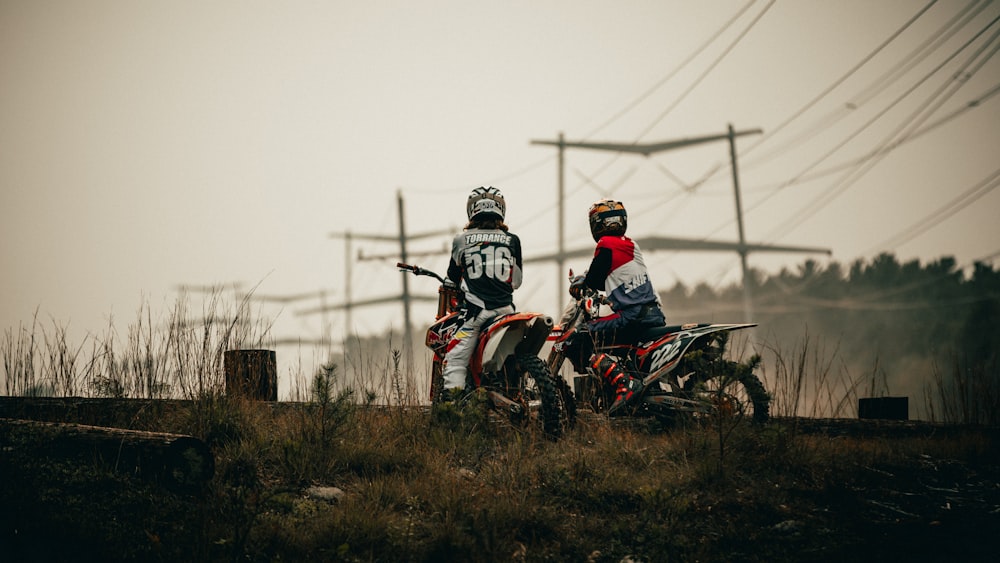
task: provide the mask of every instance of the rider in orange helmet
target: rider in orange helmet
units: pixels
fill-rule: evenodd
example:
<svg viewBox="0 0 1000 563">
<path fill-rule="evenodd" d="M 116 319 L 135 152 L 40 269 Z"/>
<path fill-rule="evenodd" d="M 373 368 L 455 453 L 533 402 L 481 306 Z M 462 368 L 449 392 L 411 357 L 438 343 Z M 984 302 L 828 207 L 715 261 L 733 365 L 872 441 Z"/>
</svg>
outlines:
<svg viewBox="0 0 1000 563">
<path fill-rule="evenodd" d="M 634 343 L 644 329 L 665 325 L 665 319 L 658 296 L 652 284 L 639 246 L 625 234 L 627 227 L 627 213 L 622 202 L 610 199 L 603 199 L 592 204 L 588 212 L 591 233 L 597 245 L 590 265 L 584 276 L 577 276 L 568 289 L 573 297 L 578 298 L 585 287 L 604 292 L 612 309 L 612 314 L 592 320 L 587 327 L 595 341 L 602 345 L 625 342 Z M 604 354 L 590 355 L 588 364 L 616 389 L 616 400 L 609 409 L 609 415 L 630 404 L 641 387 L 641 382 L 633 379 Z M 569 350 L 567 356 L 574 362 L 579 362 L 590 351 L 585 349 L 588 338 L 577 338 L 578 352 Z"/>
</svg>

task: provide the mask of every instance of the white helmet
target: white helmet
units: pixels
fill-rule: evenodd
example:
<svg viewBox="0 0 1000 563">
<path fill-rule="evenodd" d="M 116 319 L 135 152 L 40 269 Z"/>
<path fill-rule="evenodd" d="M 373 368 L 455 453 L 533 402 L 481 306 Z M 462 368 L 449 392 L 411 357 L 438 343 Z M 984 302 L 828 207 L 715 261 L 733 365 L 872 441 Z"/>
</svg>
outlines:
<svg viewBox="0 0 1000 563">
<path fill-rule="evenodd" d="M 504 198 L 500 190 L 491 186 L 481 187 L 476 188 L 470 193 L 467 204 L 467 215 L 470 221 L 477 217 L 484 218 L 488 215 L 494 216 L 501 221 L 504 221 L 506 207 Z"/>
</svg>

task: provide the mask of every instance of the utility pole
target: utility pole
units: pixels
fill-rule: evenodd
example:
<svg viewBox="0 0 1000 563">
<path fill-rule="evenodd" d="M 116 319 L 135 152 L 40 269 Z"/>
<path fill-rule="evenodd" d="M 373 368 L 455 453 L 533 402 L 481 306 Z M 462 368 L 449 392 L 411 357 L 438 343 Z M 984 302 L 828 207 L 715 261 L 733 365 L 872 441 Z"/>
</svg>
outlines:
<svg viewBox="0 0 1000 563">
<path fill-rule="evenodd" d="M 565 166 L 564 162 L 565 144 L 564 134 L 560 131 L 558 139 L 558 222 L 558 237 L 557 235 L 559 257 L 557 260 L 557 297 L 555 303 L 558 308 L 564 299 L 566 299 L 563 289 L 563 277 L 565 273 L 564 259 L 565 249 L 564 243 L 565 229 L 565 191 L 564 180 Z"/>
<path fill-rule="evenodd" d="M 344 309 L 345 315 L 344 339 L 346 343 L 346 338 L 353 325 L 351 310 L 351 284 L 352 270 L 350 257 L 351 255 L 351 245 L 352 237 L 350 231 L 347 231 L 344 236 L 345 244 L 345 307 Z"/>
<path fill-rule="evenodd" d="M 407 356 L 407 360 L 412 364 L 412 335 L 411 312 L 411 299 L 409 289 L 409 277 L 405 272 L 401 272 L 402 282 L 402 294 L 404 313 L 404 350 Z M 406 244 L 407 236 L 406 238 L 405 218 L 403 202 L 401 191 L 397 189 L 397 202 L 400 250 L 400 258 L 403 263 L 408 263 Z"/>
<path fill-rule="evenodd" d="M 318 299 L 320 308 L 325 308 L 326 304 L 326 299 L 328 291 L 324 288 L 316 291 L 287 295 L 266 295 L 250 294 L 249 299 L 256 301 L 284 305 L 304 300 L 313 299 Z M 321 342 L 328 346 L 332 346 L 330 324 L 325 311 L 321 319 Z M 287 343 L 296 342 L 296 343 L 303 342 L 301 339 L 285 338 L 280 340 Z"/>
<path fill-rule="evenodd" d="M 344 251 L 344 282 L 345 294 L 344 303 L 339 305 L 321 307 L 317 309 L 311 309 L 300 313 L 324 312 L 331 309 L 340 309 L 344 311 L 345 315 L 344 337 L 345 341 L 353 325 L 352 315 L 353 308 L 358 304 L 353 302 L 351 281 L 352 277 L 352 245 L 354 240 L 360 240 L 382 242 L 396 242 L 396 237 L 368 234 L 355 234 L 348 230 L 342 233 L 330 233 L 329 238 L 342 238 L 345 244 Z"/>
<path fill-rule="evenodd" d="M 739 252 L 742 270 L 744 303 L 744 322 L 751 322 L 752 312 L 752 303 L 750 283 L 750 277 L 747 260 L 747 249 L 745 237 L 737 161 L 737 155 L 735 143 L 736 134 L 732 124 L 728 124 L 728 137 L 730 148 L 731 165 L 735 198 L 735 208 L 738 230 Z"/>
<path fill-rule="evenodd" d="M 233 282 L 226 284 L 202 285 L 180 284 L 175 287 L 183 293 L 194 292 L 216 294 L 227 289 L 232 289 L 234 297 L 241 302 L 248 300 L 258 302 L 284 305 L 300 301 L 319 298 L 320 308 L 325 308 L 328 289 L 323 289 L 286 295 L 273 295 L 259 294 L 252 290 L 248 291 L 243 290 L 244 284 L 240 282 Z M 275 345 L 308 343 L 330 345 L 329 325 L 325 313 L 321 319 L 322 327 L 322 334 L 320 340 L 295 338 L 273 338 Z M 208 325 L 223 319 L 201 319 Z M 246 323 L 248 319 L 241 315 L 238 320 L 242 323 Z"/>
<path fill-rule="evenodd" d="M 417 298 L 410 294 L 408 274 L 401 272 L 402 280 L 402 294 L 372 299 L 359 302 L 352 301 L 351 284 L 352 240 L 363 240 L 377 242 L 394 242 L 399 244 L 399 253 L 390 257 L 406 263 L 410 256 L 407 247 L 407 242 L 432 237 L 452 234 L 455 230 L 439 230 L 409 235 L 406 231 L 404 211 L 404 202 L 401 190 L 397 190 L 398 235 L 354 234 L 349 231 L 342 233 L 330 233 L 330 238 L 343 238 L 345 242 L 345 303 L 330 305 L 315 309 L 301 311 L 297 314 L 309 314 L 334 309 L 343 309 L 348 318 L 344 333 L 350 329 L 350 313 L 354 308 L 380 304 L 393 301 L 403 302 L 405 350 L 409 353 L 412 347 L 411 303 Z M 357 260 L 384 258 L 388 256 L 369 256 L 363 257 L 359 254 Z"/>
<path fill-rule="evenodd" d="M 532 140 L 530 144 L 556 146 L 558 150 L 559 181 L 558 185 L 559 211 L 559 251 L 554 255 L 526 258 L 525 262 L 554 260 L 562 270 L 563 261 L 569 257 L 588 255 L 588 250 L 575 250 L 567 251 L 563 248 L 564 210 L 564 152 L 567 147 L 613 152 L 638 154 L 648 157 L 653 154 L 727 139 L 730 144 L 730 154 L 736 200 L 736 211 L 738 227 L 738 243 L 733 243 L 691 239 L 667 238 L 655 238 L 656 246 L 649 248 L 681 250 L 735 250 L 741 257 L 744 294 L 744 313 L 746 322 L 752 322 L 752 305 L 747 255 L 751 249 L 755 251 L 794 252 L 823 252 L 830 254 L 828 249 L 757 244 L 750 245 L 745 241 L 736 156 L 735 139 L 740 136 L 763 133 L 760 128 L 736 132 L 730 123 L 727 133 L 651 143 L 567 142 L 561 132 L 557 140 Z M 563 301 L 561 272 L 560 272 L 557 306 Z"/>
</svg>

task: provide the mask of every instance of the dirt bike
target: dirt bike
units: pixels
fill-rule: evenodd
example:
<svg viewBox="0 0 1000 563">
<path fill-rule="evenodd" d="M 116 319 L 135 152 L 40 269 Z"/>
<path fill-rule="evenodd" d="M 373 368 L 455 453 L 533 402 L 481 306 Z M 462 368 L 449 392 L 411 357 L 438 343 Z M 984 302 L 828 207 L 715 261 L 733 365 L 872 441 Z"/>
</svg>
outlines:
<svg viewBox="0 0 1000 563">
<path fill-rule="evenodd" d="M 725 348 L 730 332 L 755 327 L 755 323 L 738 324 L 687 324 L 649 328 L 640 333 L 635 343 L 593 346 L 594 353 L 607 353 L 628 375 L 641 381 L 641 390 L 628 407 L 618 412 L 633 416 L 651 416 L 673 424 L 682 413 L 698 416 L 720 414 L 744 416 L 758 423 L 768 420 L 770 398 L 761 381 L 753 372 L 761 359 L 755 355 L 743 364 L 725 358 Z M 565 379 L 560 372 L 568 351 L 573 352 L 572 338 L 587 338 L 593 344 L 594 340 L 587 330 L 587 321 L 601 316 L 601 306 L 607 306 L 604 296 L 588 288 L 580 297 L 572 300 L 564 311 L 561 321 L 548 337 L 553 344 L 546 362 L 554 380 Z M 595 412 L 605 413 L 614 401 L 616 391 L 589 366 L 587 358 L 580 358 L 573 362 L 574 371 L 582 376 L 573 378 L 577 400 L 582 404 L 588 404 Z"/>
<path fill-rule="evenodd" d="M 539 355 L 553 326 L 553 318 L 539 313 L 516 312 L 498 317 L 482 327 L 479 340 L 470 362 L 466 389 L 484 389 L 489 405 L 498 412 L 505 413 L 511 422 L 517 426 L 539 424 L 548 437 L 559 438 L 564 427 L 575 415 L 575 403 L 563 401 L 568 389 L 559 389 Z M 418 276 L 430 276 L 440 281 L 436 321 L 427 329 L 425 344 L 433 353 L 430 392 L 431 405 L 439 404 L 443 395 L 443 362 L 450 343 L 456 331 L 463 323 L 464 294 L 452 281 L 432 271 L 413 265 L 397 263 L 399 270 Z M 561 386 L 566 387 L 566 381 L 559 377 Z"/>
</svg>

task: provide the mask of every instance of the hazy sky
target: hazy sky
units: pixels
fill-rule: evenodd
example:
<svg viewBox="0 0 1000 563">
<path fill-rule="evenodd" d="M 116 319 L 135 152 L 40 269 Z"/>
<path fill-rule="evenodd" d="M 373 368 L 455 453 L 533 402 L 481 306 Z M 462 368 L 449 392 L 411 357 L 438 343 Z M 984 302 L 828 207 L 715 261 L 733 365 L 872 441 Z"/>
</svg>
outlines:
<svg viewBox="0 0 1000 563">
<path fill-rule="evenodd" d="M 255 284 L 262 297 L 328 291 L 328 302 L 344 301 L 344 244 L 330 233 L 397 234 L 397 191 L 404 198 L 406 226 L 411 234 L 462 226 L 466 193 L 478 184 L 495 184 L 506 194 L 510 228 L 521 236 L 527 257 L 556 250 L 556 151 L 532 139 L 651 142 L 758 128 L 765 132 L 737 142 L 748 241 L 826 247 L 843 265 L 890 250 L 903 260 L 933 260 L 948 254 L 965 264 L 1000 252 L 1000 190 L 995 190 L 1000 159 L 1000 61 L 995 56 L 1000 5 L 956 0 L 600 1 L 257 1 L 0 0 L 0 250 L 3 259 L 0 325 L 6 331 L 39 316 L 84 332 L 101 332 L 110 316 L 128 322 L 143 301 L 158 311 L 171 307 L 180 284 Z M 736 240 L 728 145 L 720 142 L 648 157 L 578 150 L 566 151 L 567 247 L 591 246 L 585 214 L 590 202 L 609 194 L 626 202 L 631 234 Z M 664 290 L 677 282 L 723 284 L 739 279 L 739 261 L 733 253 L 646 252 L 655 285 Z M 393 260 L 365 260 L 352 265 L 352 297 L 363 300 L 401 291 Z M 309 299 L 283 305 L 263 304 L 277 338 L 319 336 L 321 316 L 295 314 L 320 303 Z M 518 307 L 557 314 L 555 266 L 526 266 Z M 398 305 L 355 310 L 354 329 L 365 334 L 402 323 Z M 771 272 L 801 264 L 807 254 L 751 255 L 750 265 Z M 360 242 L 354 248 L 370 255 L 398 252 L 392 244 Z M 450 235 L 410 243 L 412 250 L 440 250 Z M 439 254 L 416 262 L 443 272 L 447 257 Z M 414 309 L 414 323 L 423 327 L 434 312 L 426 305 Z M 434 294 L 434 281 L 412 279 L 413 291 Z M 328 317 L 339 336 L 344 318 Z"/>
</svg>

